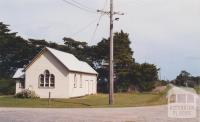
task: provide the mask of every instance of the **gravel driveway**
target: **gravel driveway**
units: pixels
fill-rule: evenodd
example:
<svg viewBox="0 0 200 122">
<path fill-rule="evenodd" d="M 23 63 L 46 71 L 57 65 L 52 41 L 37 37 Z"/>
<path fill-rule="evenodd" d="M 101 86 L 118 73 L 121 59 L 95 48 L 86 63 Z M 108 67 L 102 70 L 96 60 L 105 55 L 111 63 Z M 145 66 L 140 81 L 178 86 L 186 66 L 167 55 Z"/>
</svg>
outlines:
<svg viewBox="0 0 200 122">
<path fill-rule="evenodd" d="M 147 107 L 125 108 L 96 108 L 88 109 L 90 108 L 70 109 L 42 109 L 18 108 L 0 108 L 0 122 L 200 122 L 200 121 L 199 117 L 192 119 L 171 119 L 167 117 L 167 106 L 156 106 L 152 107 Z"/>
</svg>

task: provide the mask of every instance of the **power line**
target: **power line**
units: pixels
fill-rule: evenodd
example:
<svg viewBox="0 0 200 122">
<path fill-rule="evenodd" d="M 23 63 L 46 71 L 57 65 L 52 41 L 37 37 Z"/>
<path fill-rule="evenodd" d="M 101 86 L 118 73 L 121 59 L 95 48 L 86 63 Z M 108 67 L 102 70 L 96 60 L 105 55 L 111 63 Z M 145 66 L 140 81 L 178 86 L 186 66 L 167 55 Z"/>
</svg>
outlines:
<svg viewBox="0 0 200 122">
<path fill-rule="evenodd" d="M 96 9 L 91 8 L 81 3 L 74 0 L 70 0 L 72 1 L 80 6 L 84 7 L 88 9 L 96 11 Z"/>
<path fill-rule="evenodd" d="M 99 18 L 96 26 L 94 31 L 92 35 L 92 37 L 90 41 L 92 41 L 93 40 L 95 36 L 100 23 L 101 17 L 102 19 L 103 14 L 101 14 Z"/>
<path fill-rule="evenodd" d="M 76 4 L 76 3 L 68 1 L 69 0 L 61 0 L 64 2 L 70 5 L 80 9 L 87 12 L 95 14 L 94 13 L 96 14 L 96 11 L 93 11 L 87 8 L 83 7 L 81 7 L 81 6 Z"/>
<path fill-rule="evenodd" d="M 89 23 L 85 26 L 81 28 L 81 29 L 76 32 L 72 34 L 72 36 L 76 35 L 84 31 L 88 28 L 97 21 L 96 20 L 95 18 L 94 20 Z"/>
<path fill-rule="evenodd" d="M 90 8 L 86 6 L 81 3 L 74 0 L 71 0 L 71 2 L 67 0 L 63 0 L 63 2 L 70 4 L 70 5 L 78 8 L 87 12 L 89 12 L 95 13 L 97 12 L 93 12 L 96 10 L 91 8 Z M 93 33 L 90 41 L 91 41 L 93 40 L 95 36 L 100 23 L 101 19 L 105 14 L 101 13 L 97 20 L 97 23 L 95 29 Z M 94 23 L 96 22 L 96 19 L 92 21 L 88 24 L 76 32 L 71 35 L 73 36 L 80 33 L 84 31 Z M 105 9 L 108 2 L 108 0 L 105 0 L 105 2 L 102 10 L 103 10 Z M 93 9 L 94 11 L 92 11 Z"/>
<path fill-rule="evenodd" d="M 100 23 L 101 19 L 102 18 L 104 14 L 102 12 L 101 15 L 100 15 L 96 26 L 91 39 L 90 41 L 92 41 L 93 40 L 95 36 Z M 108 2 L 108 0 L 105 0 L 105 3 L 103 7 L 103 11 L 105 9 Z"/>
</svg>

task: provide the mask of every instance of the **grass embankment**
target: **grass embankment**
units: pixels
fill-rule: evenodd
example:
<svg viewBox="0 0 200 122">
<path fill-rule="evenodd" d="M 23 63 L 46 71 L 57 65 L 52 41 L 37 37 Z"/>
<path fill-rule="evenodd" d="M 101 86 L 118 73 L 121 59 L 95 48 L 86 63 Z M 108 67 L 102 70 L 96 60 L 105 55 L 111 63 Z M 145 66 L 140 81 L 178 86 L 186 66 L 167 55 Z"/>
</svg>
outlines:
<svg viewBox="0 0 200 122">
<path fill-rule="evenodd" d="M 129 107 L 148 106 L 157 105 L 166 104 L 167 101 L 165 95 L 167 91 L 163 91 L 165 92 L 157 94 L 149 93 L 136 93 L 138 94 L 130 93 L 119 93 L 114 95 L 115 97 L 115 104 L 111 106 L 108 105 L 108 95 L 106 94 L 100 94 L 82 97 L 81 98 L 63 99 L 52 99 L 50 103 L 50 105 L 48 105 L 48 99 L 21 99 L 15 98 L 12 96 L 1 96 L 0 99 L 0 107 L 19 107 L 38 108 L 49 108 L 47 107 L 56 108 L 91 108 L 110 107 Z"/>
<path fill-rule="evenodd" d="M 167 101 L 165 96 L 168 89 L 166 89 L 166 90 L 160 93 L 118 93 L 114 95 L 115 101 L 114 105 L 110 106 L 108 104 L 108 95 L 106 94 L 100 94 L 82 97 L 81 98 L 63 99 L 52 99 L 49 106 L 48 103 L 48 99 L 21 99 L 15 98 L 12 96 L 0 96 L 0 107 L 18 107 L 37 108 L 49 108 L 47 107 L 56 108 L 87 108 L 114 107 L 127 107 L 146 106 L 157 105 L 166 104 Z M 10 80 L 2 79 L 0 79 L 0 95 L 9 94 L 13 94 L 14 90 L 14 82 Z"/>
<path fill-rule="evenodd" d="M 200 87 L 198 86 L 199 87 L 195 87 L 195 89 L 198 95 L 199 93 L 200 95 Z"/>
</svg>

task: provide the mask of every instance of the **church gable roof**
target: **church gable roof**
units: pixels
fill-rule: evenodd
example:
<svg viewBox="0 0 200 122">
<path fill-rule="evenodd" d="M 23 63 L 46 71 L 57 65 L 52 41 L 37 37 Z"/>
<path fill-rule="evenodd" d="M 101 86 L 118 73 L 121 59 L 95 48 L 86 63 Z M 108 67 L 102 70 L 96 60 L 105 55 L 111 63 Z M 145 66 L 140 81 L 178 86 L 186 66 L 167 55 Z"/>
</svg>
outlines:
<svg viewBox="0 0 200 122">
<path fill-rule="evenodd" d="M 46 47 L 37 55 L 41 55 L 44 51 L 45 50 L 49 51 L 56 59 L 57 57 L 57 61 L 58 60 L 70 71 L 79 72 L 93 74 L 98 74 L 90 65 L 85 62 L 79 60 L 73 55 L 72 54 L 57 50 L 52 48 Z M 33 60 L 32 64 L 34 62 Z M 30 63 L 29 65 L 31 65 Z"/>
</svg>

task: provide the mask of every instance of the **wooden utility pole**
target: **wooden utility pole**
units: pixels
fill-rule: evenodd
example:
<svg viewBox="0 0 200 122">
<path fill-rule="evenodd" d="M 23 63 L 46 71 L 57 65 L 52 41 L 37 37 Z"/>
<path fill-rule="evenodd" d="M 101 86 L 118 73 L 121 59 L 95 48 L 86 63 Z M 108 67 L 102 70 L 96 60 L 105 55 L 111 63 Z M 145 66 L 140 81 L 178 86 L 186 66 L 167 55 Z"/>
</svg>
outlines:
<svg viewBox="0 0 200 122">
<path fill-rule="evenodd" d="M 109 104 L 112 105 L 114 101 L 114 79 L 113 77 L 114 75 L 113 62 L 114 64 L 113 60 L 114 62 L 113 53 L 113 13 L 114 15 L 113 10 L 113 0 L 110 0 L 110 59 L 109 63 L 110 67 L 109 72 L 110 73 L 109 78 L 110 83 L 109 88 Z"/>
<path fill-rule="evenodd" d="M 110 51 L 109 66 L 109 103 L 111 106 L 114 102 L 114 48 L 113 50 L 114 45 L 113 38 L 113 34 L 114 20 L 118 21 L 120 19 L 118 18 L 113 19 L 113 17 L 115 14 L 120 15 L 124 15 L 124 13 L 116 12 L 113 11 L 113 7 L 114 5 L 113 0 L 110 0 L 110 11 L 97 10 L 97 12 L 99 12 L 103 14 L 110 15 Z"/>
</svg>

